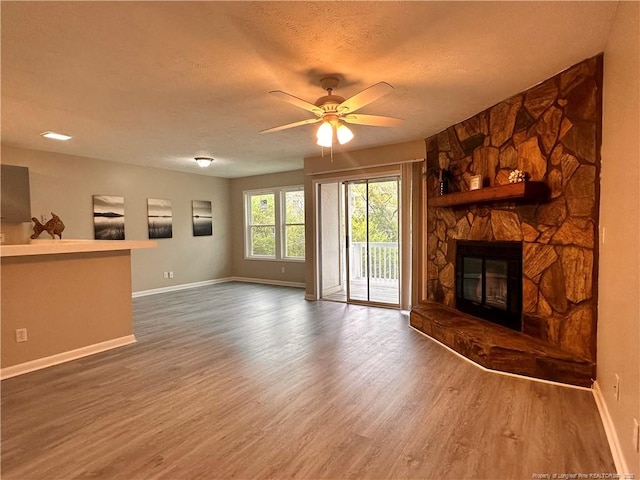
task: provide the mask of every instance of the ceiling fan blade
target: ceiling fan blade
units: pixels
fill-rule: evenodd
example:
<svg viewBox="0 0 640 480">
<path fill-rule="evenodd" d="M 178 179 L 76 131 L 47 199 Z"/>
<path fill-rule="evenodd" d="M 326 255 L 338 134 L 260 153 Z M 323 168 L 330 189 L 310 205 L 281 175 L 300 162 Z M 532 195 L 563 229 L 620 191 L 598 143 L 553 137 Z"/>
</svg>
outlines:
<svg viewBox="0 0 640 480">
<path fill-rule="evenodd" d="M 386 127 L 393 127 L 401 125 L 404 120 L 393 117 L 373 115 L 361 114 L 348 114 L 341 117 L 346 123 L 364 125 Z"/>
<path fill-rule="evenodd" d="M 311 103 L 294 96 L 282 91 L 270 91 L 269 93 L 284 101 L 285 101 L 305 110 L 309 111 L 319 116 L 323 115 L 324 111 L 319 107 Z"/>
<path fill-rule="evenodd" d="M 380 82 L 358 93 L 341 103 L 337 108 L 338 112 L 343 113 L 351 113 L 365 106 L 383 96 L 391 92 L 394 89 L 391 85 L 385 82 Z"/>
<path fill-rule="evenodd" d="M 299 126 L 316 123 L 320 122 L 323 119 L 319 118 L 313 119 L 308 119 L 279 126 L 264 130 L 263 130 L 258 133 L 269 133 L 278 131 Z"/>
</svg>

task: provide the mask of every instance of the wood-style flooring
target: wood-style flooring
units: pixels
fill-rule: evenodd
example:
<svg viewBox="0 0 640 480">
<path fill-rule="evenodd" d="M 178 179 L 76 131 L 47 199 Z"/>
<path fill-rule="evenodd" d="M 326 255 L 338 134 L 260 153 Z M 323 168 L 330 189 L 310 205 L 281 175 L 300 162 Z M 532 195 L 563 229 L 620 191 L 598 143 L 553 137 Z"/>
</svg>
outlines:
<svg viewBox="0 0 640 480">
<path fill-rule="evenodd" d="M 132 479 L 300 478 L 310 479 L 530 479 L 534 474 L 613 473 L 615 468 L 591 392 L 494 374 L 477 368 L 408 326 L 408 318 L 395 310 L 304 300 L 300 289 L 237 283 L 229 283 L 134 299 L 134 327 L 139 343 L 2 381 L 1 467 L 3 480 Z"/>
</svg>

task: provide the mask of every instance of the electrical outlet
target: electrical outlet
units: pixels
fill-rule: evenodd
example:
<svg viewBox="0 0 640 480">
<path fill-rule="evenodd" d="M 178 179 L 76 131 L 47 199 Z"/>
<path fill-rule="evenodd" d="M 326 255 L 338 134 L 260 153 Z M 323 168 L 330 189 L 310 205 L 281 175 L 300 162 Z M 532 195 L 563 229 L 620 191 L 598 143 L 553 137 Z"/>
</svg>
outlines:
<svg viewBox="0 0 640 480">
<path fill-rule="evenodd" d="M 163 277 L 164 279 L 168 279 L 169 277 L 169 272 L 163 272 Z"/>
<path fill-rule="evenodd" d="M 169 271 L 169 278 L 172 279 L 174 278 L 174 273 L 173 271 Z"/>
<path fill-rule="evenodd" d="M 614 394 L 616 401 L 619 401 L 620 393 L 620 382 L 619 375 L 617 374 L 615 374 L 615 381 L 613 386 L 614 392 Z"/>
<path fill-rule="evenodd" d="M 20 343 L 21 342 L 27 342 L 28 338 L 27 333 L 27 329 L 25 328 L 19 328 L 21 329 L 16 329 L 16 342 Z"/>
<path fill-rule="evenodd" d="M 285 267 L 282 267 L 281 269 L 281 273 L 285 273 Z"/>
<path fill-rule="evenodd" d="M 634 418 L 633 437 L 633 445 L 636 452 L 640 452 L 640 426 L 638 421 L 639 420 Z"/>
</svg>

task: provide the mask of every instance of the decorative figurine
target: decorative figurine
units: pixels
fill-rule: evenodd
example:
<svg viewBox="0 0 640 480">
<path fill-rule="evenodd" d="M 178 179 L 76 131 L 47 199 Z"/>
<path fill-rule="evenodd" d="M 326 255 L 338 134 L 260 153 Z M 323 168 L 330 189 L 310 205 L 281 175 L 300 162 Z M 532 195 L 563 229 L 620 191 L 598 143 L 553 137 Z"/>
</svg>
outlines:
<svg viewBox="0 0 640 480">
<path fill-rule="evenodd" d="M 56 234 L 61 239 L 65 226 L 61 219 L 55 214 L 51 211 L 52 218 L 43 225 L 37 218 L 33 217 L 32 216 L 32 220 L 35 224 L 33 228 L 34 234 L 29 238 L 34 239 L 38 238 L 40 234 L 44 231 L 48 232 L 54 240 Z"/>
</svg>

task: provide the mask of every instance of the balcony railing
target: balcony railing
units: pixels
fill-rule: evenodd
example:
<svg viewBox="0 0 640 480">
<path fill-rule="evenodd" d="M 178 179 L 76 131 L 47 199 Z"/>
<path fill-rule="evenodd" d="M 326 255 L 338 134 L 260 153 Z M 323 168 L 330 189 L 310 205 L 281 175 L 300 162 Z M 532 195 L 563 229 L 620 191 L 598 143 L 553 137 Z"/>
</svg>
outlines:
<svg viewBox="0 0 640 480">
<path fill-rule="evenodd" d="M 382 280 L 398 281 L 398 265 L 399 259 L 397 242 L 352 242 L 350 254 L 351 268 L 350 270 L 352 279 L 359 278 L 366 278 Z M 369 269 L 367 272 L 367 259 L 369 263 Z"/>
</svg>

